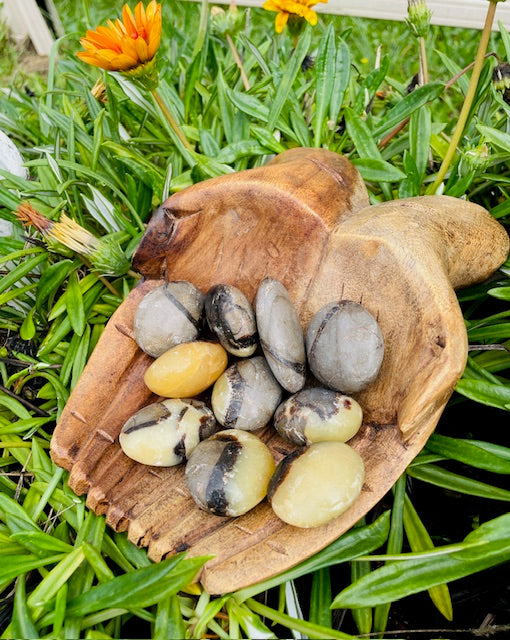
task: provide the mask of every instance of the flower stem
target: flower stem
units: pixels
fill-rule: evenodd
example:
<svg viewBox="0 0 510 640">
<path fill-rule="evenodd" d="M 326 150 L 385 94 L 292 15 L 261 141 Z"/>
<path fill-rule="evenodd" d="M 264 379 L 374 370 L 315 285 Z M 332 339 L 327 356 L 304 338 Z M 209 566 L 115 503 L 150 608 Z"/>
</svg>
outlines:
<svg viewBox="0 0 510 640">
<path fill-rule="evenodd" d="M 151 92 L 156 102 L 160 108 L 168 122 L 183 145 L 187 150 L 193 152 L 194 150 L 192 146 L 185 136 L 180 127 L 170 112 L 156 88 Z"/>
<path fill-rule="evenodd" d="M 447 151 L 442 163 L 435 181 L 428 189 L 426 193 L 435 193 L 441 184 L 450 166 L 462 136 L 476 92 L 481 72 L 485 54 L 487 49 L 498 0 L 490 0 L 489 6 L 483 30 L 468 89 L 459 117 L 458 121 Z"/>
<path fill-rule="evenodd" d="M 109 291 L 118 298 L 122 299 L 122 295 L 105 277 L 95 272 L 93 264 L 82 254 L 80 254 L 83 263 L 92 271 L 94 271 L 96 276 Z"/>
<path fill-rule="evenodd" d="M 241 59 L 229 33 L 227 32 L 225 35 L 230 48 L 232 54 L 237 65 L 240 70 L 241 76 L 244 86 L 247 91 L 250 89 L 250 84 L 247 76 L 244 69 Z"/>
<path fill-rule="evenodd" d="M 419 38 L 420 52 L 420 66 L 421 84 L 423 85 L 428 84 L 429 80 L 428 69 L 428 65 L 425 40 L 424 36 Z"/>
</svg>

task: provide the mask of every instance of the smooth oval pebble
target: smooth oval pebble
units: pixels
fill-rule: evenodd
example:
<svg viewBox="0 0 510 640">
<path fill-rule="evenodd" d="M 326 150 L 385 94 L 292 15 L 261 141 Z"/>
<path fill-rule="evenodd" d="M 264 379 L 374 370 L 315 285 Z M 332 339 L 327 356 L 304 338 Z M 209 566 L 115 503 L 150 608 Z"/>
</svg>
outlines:
<svg viewBox="0 0 510 640">
<path fill-rule="evenodd" d="M 298 391 L 304 386 L 306 374 L 306 358 L 303 333 L 296 310 L 287 290 L 282 283 L 272 278 L 266 278 L 260 283 L 255 300 L 255 312 L 260 341 L 266 359 L 274 375 L 283 388 L 293 393 Z"/>
<path fill-rule="evenodd" d="M 205 300 L 205 308 L 207 321 L 211 329 L 215 334 L 224 348 L 230 353 L 239 357 L 247 357 L 252 356 L 257 347 L 257 340 L 256 336 L 257 330 L 254 311 L 249 301 L 239 289 L 231 285 L 221 284 L 215 286 L 208 291 Z"/>
<path fill-rule="evenodd" d="M 167 351 L 153 362 L 146 371 L 144 378 L 145 383 L 150 390 L 159 395 L 171 398 L 185 398 L 197 395 L 213 384 L 226 368 L 228 359 L 227 354 L 220 344 L 201 341 L 195 341 L 178 345 Z"/>
<path fill-rule="evenodd" d="M 315 377 L 328 387 L 346 393 L 351 393 L 361 391 L 377 378 L 382 362 L 384 353 L 384 345 L 382 333 L 374 316 L 359 303 L 344 300 L 331 303 L 322 308 L 311 320 L 306 334 L 306 345 L 309 367 Z"/>
<path fill-rule="evenodd" d="M 192 283 L 185 281 L 172 281 L 159 286 L 148 293 L 141 301 L 136 311 L 134 319 L 134 339 L 143 351 L 154 357 L 158 357 L 171 348 L 179 344 L 194 340 L 199 336 L 200 323 L 204 305 L 204 296 Z"/>
<path fill-rule="evenodd" d="M 253 358 L 240 361 L 229 367 L 218 379 L 213 388 L 211 399 L 212 408 L 219 423 L 228 428 L 235 428 L 250 431 L 263 427 L 270 421 L 281 400 L 282 390 L 263 357 L 259 356 Z"/>
<path fill-rule="evenodd" d="M 231 429 L 218 432 L 198 445 L 192 453 L 186 466 L 186 479 L 188 487 L 194 500 L 203 509 L 218 516 L 238 516 L 244 514 L 259 503 L 266 495 L 269 481 L 275 469 L 275 463 L 269 448 L 255 435 L 241 430 Z"/>
<path fill-rule="evenodd" d="M 173 466 L 184 462 L 189 456 L 198 443 L 211 435 L 217 430 L 217 424 L 212 412 L 203 402 L 193 399 L 170 399 L 158 403 L 154 403 L 144 407 L 128 419 L 124 425 L 119 436 L 120 445 L 124 453 L 132 459 L 143 464 L 155 466 Z"/>
<path fill-rule="evenodd" d="M 314 442 L 327 441 L 345 442 L 356 434 L 362 423 L 362 410 L 360 406 L 354 399 L 329 389 L 315 388 L 302 390 L 285 401 L 277 408 L 274 418 L 274 424 L 279 434 L 291 442 L 301 445 L 308 445 Z"/>
<path fill-rule="evenodd" d="M 364 478 L 364 464 L 359 454 L 346 444 L 338 442 L 318 442 L 289 454 L 277 467 L 268 487 L 268 498 L 275 513 L 281 520 L 296 527 L 309 528 L 324 524 L 339 516 L 353 504 L 361 492 Z"/>
</svg>

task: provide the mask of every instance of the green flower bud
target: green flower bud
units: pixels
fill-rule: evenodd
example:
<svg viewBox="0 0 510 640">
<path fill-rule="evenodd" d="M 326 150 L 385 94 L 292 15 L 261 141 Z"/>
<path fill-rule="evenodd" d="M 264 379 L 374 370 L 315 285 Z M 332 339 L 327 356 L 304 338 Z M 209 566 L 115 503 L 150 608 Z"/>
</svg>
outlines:
<svg viewBox="0 0 510 640">
<path fill-rule="evenodd" d="M 117 240 L 111 236 L 104 236 L 98 239 L 98 243 L 94 250 L 89 254 L 89 258 L 95 270 L 101 275 L 109 277 L 116 277 L 126 274 L 130 268 L 130 264 Z"/>
<path fill-rule="evenodd" d="M 231 7 L 226 11 L 218 6 L 213 6 L 210 13 L 211 19 L 211 25 L 213 33 L 218 36 L 223 37 L 227 34 L 234 35 L 242 29 L 243 13 L 239 12 L 236 7 Z"/>
<path fill-rule="evenodd" d="M 486 142 L 482 141 L 477 145 L 469 147 L 462 152 L 459 172 L 463 175 L 470 172 L 477 173 L 482 173 L 487 169 L 491 162 L 490 149 Z"/>
<path fill-rule="evenodd" d="M 432 13 L 428 8 L 425 0 L 408 0 L 408 17 L 406 20 L 407 25 L 415 37 L 426 37 L 429 30 Z"/>
</svg>

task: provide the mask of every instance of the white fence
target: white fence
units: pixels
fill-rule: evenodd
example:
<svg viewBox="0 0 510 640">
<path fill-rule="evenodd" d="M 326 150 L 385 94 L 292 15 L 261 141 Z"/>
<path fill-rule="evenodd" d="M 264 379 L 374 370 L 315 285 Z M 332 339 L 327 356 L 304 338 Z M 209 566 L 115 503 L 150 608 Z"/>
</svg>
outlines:
<svg viewBox="0 0 510 640">
<path fill-rule="evenodd" d="M 432 12 L 432 23 L 437 25 L 452 26 L 480 29 L 483 27 L 488 6 L 488 0 L 427 0 L 427 6 Z M 352 16 L 403 21 L 407 15 L 408 0 L 329 0 L 327 4 L 320 3 L 314 7 L 320 13 L 329 13 L 339 15 Z M 498 29 L 498 21 L 502 22 L 506 28 L 510 30 L 510 3 L 498 2 L 494 29 Z M 245 6 L 260 7 L 264 0 L 238 0 L 237 4 Z M 230 0 L 217 0 L 216 4 L 230 4 Z M 455 46 L 454 41 L 451 46 Z"/>
</svg>

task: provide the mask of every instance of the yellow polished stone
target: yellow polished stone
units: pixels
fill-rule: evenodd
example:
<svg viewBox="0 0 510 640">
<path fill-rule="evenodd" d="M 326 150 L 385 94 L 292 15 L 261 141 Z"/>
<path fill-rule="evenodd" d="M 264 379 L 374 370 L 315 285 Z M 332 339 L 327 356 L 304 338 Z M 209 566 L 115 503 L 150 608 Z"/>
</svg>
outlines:
<svg viewBox="0 0 510 640">
<path fill-rule="evenodd" d="M 164 353 L 152 363 L 145 373 L 144 380 L 149 389 L 160 396 L 172 398 L 183 398 L 195 396 L 211 386 L 223 372 L 227 365 L 227 353 L 221 345 L 202 341 L 196 341 L 177 345 Z"/>
</svg>

